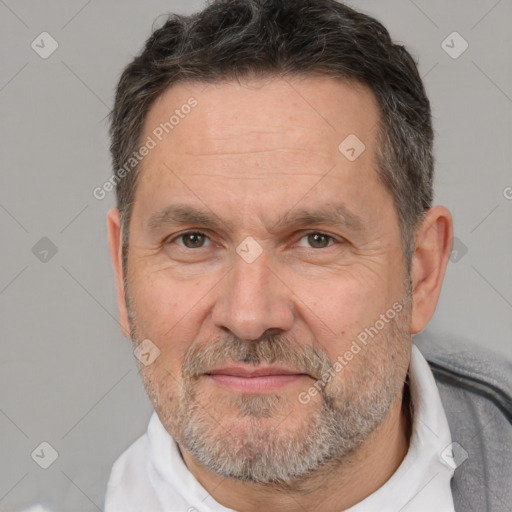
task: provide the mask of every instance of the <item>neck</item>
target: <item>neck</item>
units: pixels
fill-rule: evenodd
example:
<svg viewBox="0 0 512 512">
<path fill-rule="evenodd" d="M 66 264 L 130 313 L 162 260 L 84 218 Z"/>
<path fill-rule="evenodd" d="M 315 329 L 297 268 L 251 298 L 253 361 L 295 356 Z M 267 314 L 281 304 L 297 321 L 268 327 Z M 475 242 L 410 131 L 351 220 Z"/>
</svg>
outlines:
<svg viewBox="0 0 512 512">
<path fill-rule="evenodd" d="M 201 465 L 186 451 L 182 451 L 183 458 L 189 470 L 216 501 L 226 507 L 243 512 L 255 512 L 264 508 L 289 512 L 302 512 L 306 510 L 313 512 L 337 512 L 351 507 L 377 490 L 389 479 L 399 466 L 407 453 L 411 432 L 411 419 L 409 415 L 408 393 L 404 393 L 404 402 L 401 394 L 397 397 L 384 421 L 367 439 L 359 449 L 341 461 L 336 461 L 318 471 L 311 477 L 285 489 L 281 487 L 256 484 L 223 478 Z"/>
</svg>

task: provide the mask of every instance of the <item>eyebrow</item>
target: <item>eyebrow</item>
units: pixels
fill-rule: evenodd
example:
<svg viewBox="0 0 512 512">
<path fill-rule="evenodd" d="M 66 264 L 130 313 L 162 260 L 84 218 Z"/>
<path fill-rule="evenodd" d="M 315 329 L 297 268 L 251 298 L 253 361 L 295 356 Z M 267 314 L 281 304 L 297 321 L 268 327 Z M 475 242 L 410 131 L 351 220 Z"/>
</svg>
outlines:
<svg viewBox="0 0 512 512">
<path fill-rule="evenodd" d="M 354 232 L 364 231 L 364 223 L 361 217 L 350 211 L 343 203 L 332 205 L 326 205 L 316 209 L 295 208 L 282 215 L 268 230 L 272 232 L 292 227 L 321 224 L 326 224 L 343 227 Z M 169 225 L 192 224 L 199 225 L 206 229 L 221 230 L 229 227 L 221 219 L 212 212 L 187 205 L 174 204 L 152 214 L 147 223 L 148 228 L 151 233 L 156 233 Z"/>
<path fill-rule="evenodd" d="M 327 204 L 321 208 L 315 209 L 293 209 L 278 219 L 276 223 L 272 226 L 272 230 L 278 230 L 285 227 L 292 227 L 304 225 L 326 224 L 343 227 L 355 232 L 359 232 L 364 230 L 364 223 L 361 217 L 350 211 L 344 203 L 332 205 Z"/>
<path fill-rule="evenodd" d="M 217 230 L 225 226 L 221 220 L 211 212 L 207 210 L 200 210 L 194 207 L 183 205 L 170 205 L 165 208 L 152 214 L 148 222 L 148 227 L 150 232 L 158 232 L 164 227 L 169 225 L 188 224 L 196 224 L 213 230 Z"/>
</svg>

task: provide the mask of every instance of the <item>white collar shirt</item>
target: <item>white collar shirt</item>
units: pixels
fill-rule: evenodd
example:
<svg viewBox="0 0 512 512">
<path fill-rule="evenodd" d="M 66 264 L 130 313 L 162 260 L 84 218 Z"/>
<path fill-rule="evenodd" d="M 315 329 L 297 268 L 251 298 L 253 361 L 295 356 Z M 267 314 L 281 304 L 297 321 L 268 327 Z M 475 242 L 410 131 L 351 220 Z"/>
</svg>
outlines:
<svg viewBox="0 0 512 512">
<path fill-rule="evenodd" d="M 395 472 L 384 485 L 344 512 L 455 512 L 450 484 L 455 465 L 451 459 L 451 436 L 445 413 L 433 375 L 427 362 L 417 347 L 413 344 L 409 369 L 409 384 L 414 413 L 410 444 L 407 454 Z M 160 422 L 155 412 L 150 420 L 147 432 L 126 450 L 114 464 L 108 484 L 104 512 L 228 512 L 233 511 L 215 501 L 186 467 L 176 443 Z"/>
</svg>

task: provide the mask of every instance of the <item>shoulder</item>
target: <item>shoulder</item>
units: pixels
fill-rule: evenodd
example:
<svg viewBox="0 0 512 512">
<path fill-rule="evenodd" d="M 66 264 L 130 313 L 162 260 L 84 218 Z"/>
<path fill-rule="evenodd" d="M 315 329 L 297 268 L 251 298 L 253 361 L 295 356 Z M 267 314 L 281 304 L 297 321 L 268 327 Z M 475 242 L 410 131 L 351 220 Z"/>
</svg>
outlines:
<svg viewBox="0 0 512 512">
<path fill-rule="evenodd" d="M 450 428 L 457 467 L 452 480 L 452 490 L 457 510 L 469 510 L 509 511 L 509 505 L 512 501 L 512 410 L 512 362 L 469 341 L 451 336 L 435 337 L 423 333 L 414 338 L 413 342 L 421 351 L 428 363 L 434 376 Z"/>
<path fill-rule="evenodd" d="M 147 471 L 148 459 L 148 438 L 147 433 L 139 438 L 127 449 L 120 456 L 113 465 L 107 487 L 105 499 L 105 512 L 127 512 L 133 510 L 160 510 L 159 504 L 153 502 L 154 498 L 152 493 L 147 491 L 151 486 L 149 480 Z M 151 508 L 144 508 L 150 506 Z"/>
<path fill-rule="evenodd" d="M 464 396 L 468 399 L 482 401 L 500 412 L 506 422 L 512 425 L 512 362 L 501 356 L 474 343 L 464 339 L 448 336 L 434 338 L 423 333 L 414 338 L 414 344 L 420 349 L 431 369 L 439 388 L 444 390 L 445 399 L 449 399 L 450 391 L 454 398 Z"/>
</svg>

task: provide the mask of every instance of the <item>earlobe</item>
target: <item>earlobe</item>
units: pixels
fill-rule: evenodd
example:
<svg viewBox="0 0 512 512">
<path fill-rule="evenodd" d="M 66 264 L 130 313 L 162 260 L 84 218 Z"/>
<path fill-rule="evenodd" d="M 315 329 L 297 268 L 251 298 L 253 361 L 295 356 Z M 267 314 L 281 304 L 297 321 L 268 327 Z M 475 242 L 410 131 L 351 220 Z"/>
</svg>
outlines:
<svg viewBox="0 0 512 512">
<path fill-rule="evenodd" d="M 116 279 L 117 297 L 117 303 L 120 327 L 125 337 L 130 338 L 130 332 L 127 309 L 125 299 L 124 278 L 122 260 L 122 236 L 121 215 L 118 208 L 111 208 L 107 214 L 107 225 L 110 253 Z"/>
<path fill-rule="evenodd" d="M 451 214 L 445 207 L 437 206 L 427 212 L 423 221 L 417 229 L 411 269 L 412 291 L 413 301 L 410 328 L 412 334 L 416 334 L 423 330 L 433 316 L 441 291 L 443 281 L 452 246 L 453 232 L 453 226 Z"/>
</svg>

